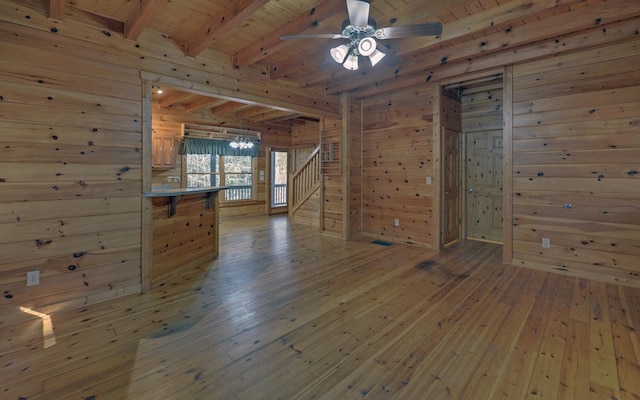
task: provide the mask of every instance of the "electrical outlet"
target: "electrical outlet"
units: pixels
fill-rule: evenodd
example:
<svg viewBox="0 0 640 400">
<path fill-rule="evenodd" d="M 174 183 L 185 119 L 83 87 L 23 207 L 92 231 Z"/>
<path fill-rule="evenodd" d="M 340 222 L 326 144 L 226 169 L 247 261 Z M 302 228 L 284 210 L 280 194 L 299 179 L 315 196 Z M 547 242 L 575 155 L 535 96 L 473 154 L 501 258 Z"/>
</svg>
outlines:
<svg viewBox="0 0 640 400">
<path fill-rule="evenodd" d="M 431 176 L 427 176 L 426 179 L 426 183 L 427 185 L 431 185 L 432 183 L 432 178 Z"/>
<path fill-rule="evenodd" d="M 551 243 L 549 238 L 542 238 L 542 248 L 549 249 L 551 245 Z"/>
<path fill-rule="evenodd" d="M 395 227 L 399 227 L 400 225 L 399 219 L 394 219 L 394 225 Z"/>
<path fill-rule="evenodd" d="M 28 286 L 32 286 L 39 285 L 39 270 L 34 270 L 36 271 L 31 271 L 27 272 L 26 285 Z"/>
</svg>

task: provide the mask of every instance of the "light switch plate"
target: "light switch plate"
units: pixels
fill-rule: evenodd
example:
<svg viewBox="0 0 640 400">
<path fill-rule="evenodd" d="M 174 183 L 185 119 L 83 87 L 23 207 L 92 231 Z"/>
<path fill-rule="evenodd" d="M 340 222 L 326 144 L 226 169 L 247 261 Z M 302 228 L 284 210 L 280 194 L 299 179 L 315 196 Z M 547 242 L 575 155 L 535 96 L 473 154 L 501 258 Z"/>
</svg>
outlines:
<svg viewBox="0 0 640 400">
<path fill-rule="evenodd" d="M 27 286 L 34 286 L 39 284 L 39 270 L 34 270 L 36 271 L 31 271 L 27 272 L 27 276 L 26 283 Z"/>
</svg>

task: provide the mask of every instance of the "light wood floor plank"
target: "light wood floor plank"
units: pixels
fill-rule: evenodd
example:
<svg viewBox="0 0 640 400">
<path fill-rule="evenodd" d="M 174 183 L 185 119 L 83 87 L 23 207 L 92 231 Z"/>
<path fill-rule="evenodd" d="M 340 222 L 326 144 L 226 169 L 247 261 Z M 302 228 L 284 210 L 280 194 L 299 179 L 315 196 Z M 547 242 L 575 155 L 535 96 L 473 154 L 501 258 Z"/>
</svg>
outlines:
<svg viewBox="0 0 640 400">
<path fill-rule="evenodd" d="M 290 225 L 284 216 L 222 220 L 219 258 L 210 263 L 180 268 L 170 280 L 146 293 L 51 315 L 56 344 L 45 348 L 41 319 L 18 313 L 0 321 L 0 399 L 66 399 L 235 400 L 278 399 L 539 399 L 637 399 L 640 395 L 640 290 L 501 264 L 499 245 L 468 241 L 440 252 L 399 244 L 380 246 L 364 240 L 347 242 L 318 234 L 317 228 Z"/>
<path fill-rule="evenodd" d="M 606 294 L 606 286 L 596 282 L 590 282 L 590 312 L 591 316 L 590 325 L 590 378 L 591 399 L 616 398 L 621 398 L 620 391 L 616 357 L 614 343 L 612 333 L 612 322 L 609 307 L 609 300 Z"/>
<path fill-rule="evenodd" d="M 630 399 L 640 399 L 640 339 L 637 334 L 639 327 L 635 325 L 631 317 L 630 304 L 626 297 L 624 288 L 608 286 L 607 289 L 607 294 L 610 304 L 614 345 L 616 353 L 616 357 L 619 375 L 621 398 L 625 400 Z"/>
<path fill-rule="evenodd" d="M 487 399 L 493 398 L 492 392 L 494 384 L 503 380 L 510 366 L 506 361 L 514 352 L 516 348 L 516 343 L 523 330 L 538 293 L 544 282 L 544 274 L 534 271 L 528 273 L 518 274 L 517 279 L 524 281 L 524 285 L 521 289 L 520 293 L 507 300 L 512 306 L 508 316 L 490 346 L 487 354 L 474 372 L 474 376 L 466 386 L 460 398 Z"/>
</svg>

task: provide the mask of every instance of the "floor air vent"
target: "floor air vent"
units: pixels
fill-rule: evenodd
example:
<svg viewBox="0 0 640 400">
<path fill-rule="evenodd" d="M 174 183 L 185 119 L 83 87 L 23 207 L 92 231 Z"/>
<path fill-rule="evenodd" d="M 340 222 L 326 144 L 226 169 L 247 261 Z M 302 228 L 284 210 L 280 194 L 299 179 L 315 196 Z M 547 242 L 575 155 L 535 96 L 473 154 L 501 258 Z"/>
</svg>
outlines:
<svg viewBox="0 0 640 400">
<path fill-rule="evenodd" d="M 385 241 L 379 240 L 375 240 L 370 243 L 383 246 L 389 246 L 394 245 L 392 244 L 394 243 Z"/>
</svg>

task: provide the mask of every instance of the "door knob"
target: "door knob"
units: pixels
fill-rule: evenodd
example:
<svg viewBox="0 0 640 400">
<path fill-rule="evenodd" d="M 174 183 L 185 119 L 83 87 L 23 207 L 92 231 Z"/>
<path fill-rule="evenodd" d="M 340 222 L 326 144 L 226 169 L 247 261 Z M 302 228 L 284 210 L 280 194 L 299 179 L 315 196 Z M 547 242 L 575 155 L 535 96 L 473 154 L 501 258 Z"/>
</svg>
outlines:
<svg viewBox="0 0 640 400">
<path fill-rule="evenodd" d="M 468 193 L 472 193 L 473 192 L 473 188 L 468 188 L 467 191 Z"/>
</svg>

